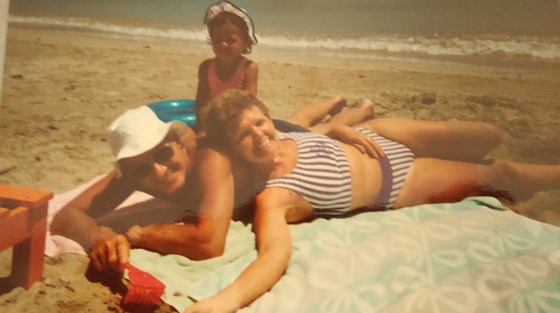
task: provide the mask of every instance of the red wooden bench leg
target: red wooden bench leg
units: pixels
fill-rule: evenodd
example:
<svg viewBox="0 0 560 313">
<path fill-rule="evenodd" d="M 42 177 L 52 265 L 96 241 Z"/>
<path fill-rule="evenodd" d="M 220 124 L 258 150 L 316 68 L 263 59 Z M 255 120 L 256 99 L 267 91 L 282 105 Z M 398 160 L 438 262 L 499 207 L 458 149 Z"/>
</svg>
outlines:
<svg viewBox="0 0 560 313">
<path fill-rule="evenodd" d="M 38 190 L 2 184 L 0 184 L 0 216 L 0 250 L 13 246 L 12 269 L 11 275 L 7 279 L 11 288 L 19 286 L 29 289 L 33 283 L 41 279 L 44 266 L 44 257 L 45 239 L 47 223 L 47 216 L 48 200 L 52 198 L 53 194 L 47 191 Z"/>
<path fill-rule="evenodd" d="M 13 247 L 13 256 L 11 280 L 12 286 L 21 286 L 28 290 L 33 284 L 33 283 L 41 279 L 44 266 L 44 258 L 45 240 L 47 221 L 46 217 L 36 222 L 31 226 L 30 233 L 30 237 Z"/>
</svg>

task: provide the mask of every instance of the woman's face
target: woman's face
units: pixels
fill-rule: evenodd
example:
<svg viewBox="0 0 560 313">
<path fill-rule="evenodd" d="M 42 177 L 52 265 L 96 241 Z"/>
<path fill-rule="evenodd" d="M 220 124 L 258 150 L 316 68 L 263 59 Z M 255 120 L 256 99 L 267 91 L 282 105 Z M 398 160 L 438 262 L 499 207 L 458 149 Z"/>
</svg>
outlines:
<svg viewBox="0 0 560 313">
<path fill-rule="evenodd" d="M 251 163 L 267 163 L 273 160 L 277 150 L 278 143 L 276 130 L 271 119 L 256 106 L 252 106 L 244 111 L 240 119 L 238 126 L 231 131 L 229 137 L 229 142 L 233 150 L 237 156 Z"/>
</svg>

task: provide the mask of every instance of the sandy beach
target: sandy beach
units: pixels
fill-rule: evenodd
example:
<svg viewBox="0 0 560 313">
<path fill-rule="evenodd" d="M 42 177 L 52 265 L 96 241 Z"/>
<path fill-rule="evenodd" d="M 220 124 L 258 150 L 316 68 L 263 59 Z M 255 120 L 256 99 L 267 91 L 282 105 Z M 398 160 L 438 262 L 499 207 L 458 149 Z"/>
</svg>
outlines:
<svg viewBox="0 0 560 313">
<path fill-rule="evenodd" d="M 2 100 L 0 108 L 0 182 L 47 190 L 57 193 L 68 191 L 110 170 L 112 166 L 111 151 L 105 139 L 105 128 L 117 116 L 128 109 L 163 99 L 194 98 L 197 84 L 196 75 L 199 63 L 212 55 L 209 46 L 126 40 L 85 33 L 9 28 L 6 54 Z M 484 121 L 494 124 L 504 130 L 504 142 L 491 155 L 495 157 L 541 164 L 560 163 L 560 65 L 554 64 L 551 70 L 542 66 L 496 67 L 462 63 L 363 58 L 306 52 L 274 51 L 257 46 L 249 57 L 260 65 L 259 96 L 271 109 L 274 117 L 285 118 L 298 106 L 337 95 L 343 95 L 352 103 L 364 98 L 373 99 L 377 117 L 399 117 L 442 120 L 454 119 Z M 88 263 L 86 256 L 63 255 L 53 258 L 45 258 L 44 278 L 27 291 L 17 288 L 0 295 L 0 312 L 32 312 L 40 308 L 45 312 L 125 312 L 120 305 L 122 294 L 98 281 L 90 281 L 84 276 Z M 533 219 L 560 226 L 559 191 L 539 193 L 531 202 L 520 204 L 516 211 Z M 11 250 L 0 252 L 0 278 L 10 273 Z M 162 304 L 155 312 L 174 312 L 171 307 Z"/>
</svg>

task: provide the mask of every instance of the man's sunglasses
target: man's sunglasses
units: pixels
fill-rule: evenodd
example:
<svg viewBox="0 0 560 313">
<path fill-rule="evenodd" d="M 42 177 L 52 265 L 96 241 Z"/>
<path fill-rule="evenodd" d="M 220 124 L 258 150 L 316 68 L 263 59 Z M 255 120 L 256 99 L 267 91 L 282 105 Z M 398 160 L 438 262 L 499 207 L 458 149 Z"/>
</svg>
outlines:
<svg viewBox="0 0 560 313">
<path fill-rule="evenodd" d="M 171 145 L 174 141 L 165 144 L 154 152 L 151 157 L 146 160 L 142 161 L 142 163 L 137 165 L 133 167 L 127 171 L 127 176 L 134 180 L 141 180 L 150 174 L 152 170 L 154 162 L 161 165 L 166 165 L 171 159 L 174 155 L 174 151 Z"/>
</svg>

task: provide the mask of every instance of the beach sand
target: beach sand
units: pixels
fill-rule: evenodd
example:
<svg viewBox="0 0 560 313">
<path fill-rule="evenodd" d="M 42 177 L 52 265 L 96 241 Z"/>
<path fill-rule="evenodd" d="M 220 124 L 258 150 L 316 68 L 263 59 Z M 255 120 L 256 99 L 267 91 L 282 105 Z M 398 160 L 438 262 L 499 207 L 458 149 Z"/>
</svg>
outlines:
<svg viewBox="0 0 560 313">
<path fill-rule="evenodd" d="M 198 63 L 211 56 L 211 47 L 157 42 L 134 41 L 69 32 L 9 28 L 0 114 L 0 182 L 48 190 L 57 193 L 68 191 L 112 169 L 110 148 L 104 138 L 105 128 L 112 120 L 127 109 L 164 99 L 195 98 L 197 82 L 196 77 Z M 351 102 L 370 97 L 376 104 L 376 116 L 442 120 L 453 119 L 484 121 L 492 123 L 504 130 L 504 143 L 493 152 L 492 156 L 543 164 L 560 163 L 560 71 L 530 68 L 494 67 L 446 62 L 341 57 L 308 52 L 273 51 L 258 45 L 250 56 L 260 67 L 259 96 L 271 109 L 274 117 L 285 118 L 298 106 L 342 94 Z M 45 312 L 123 312 L 120 292 L 94 279 L 90 281 L 84 276 L 88 263 L 87 257 L 69 254 L 45 259 L 44 278 L 27 291 L 19 288 L 0 294 L 0 312 L 33 312 L 40 309 Z M 559 192 L 538 193 L 534 200 L 517 208 L 518 212 L 531 218 L 560 226 Z M 0 252 L 0 278 L 10 273 L 11 250 Z M 163 304 L 155 312 L 173 312 L 172 308 Z"/>
</svg>

